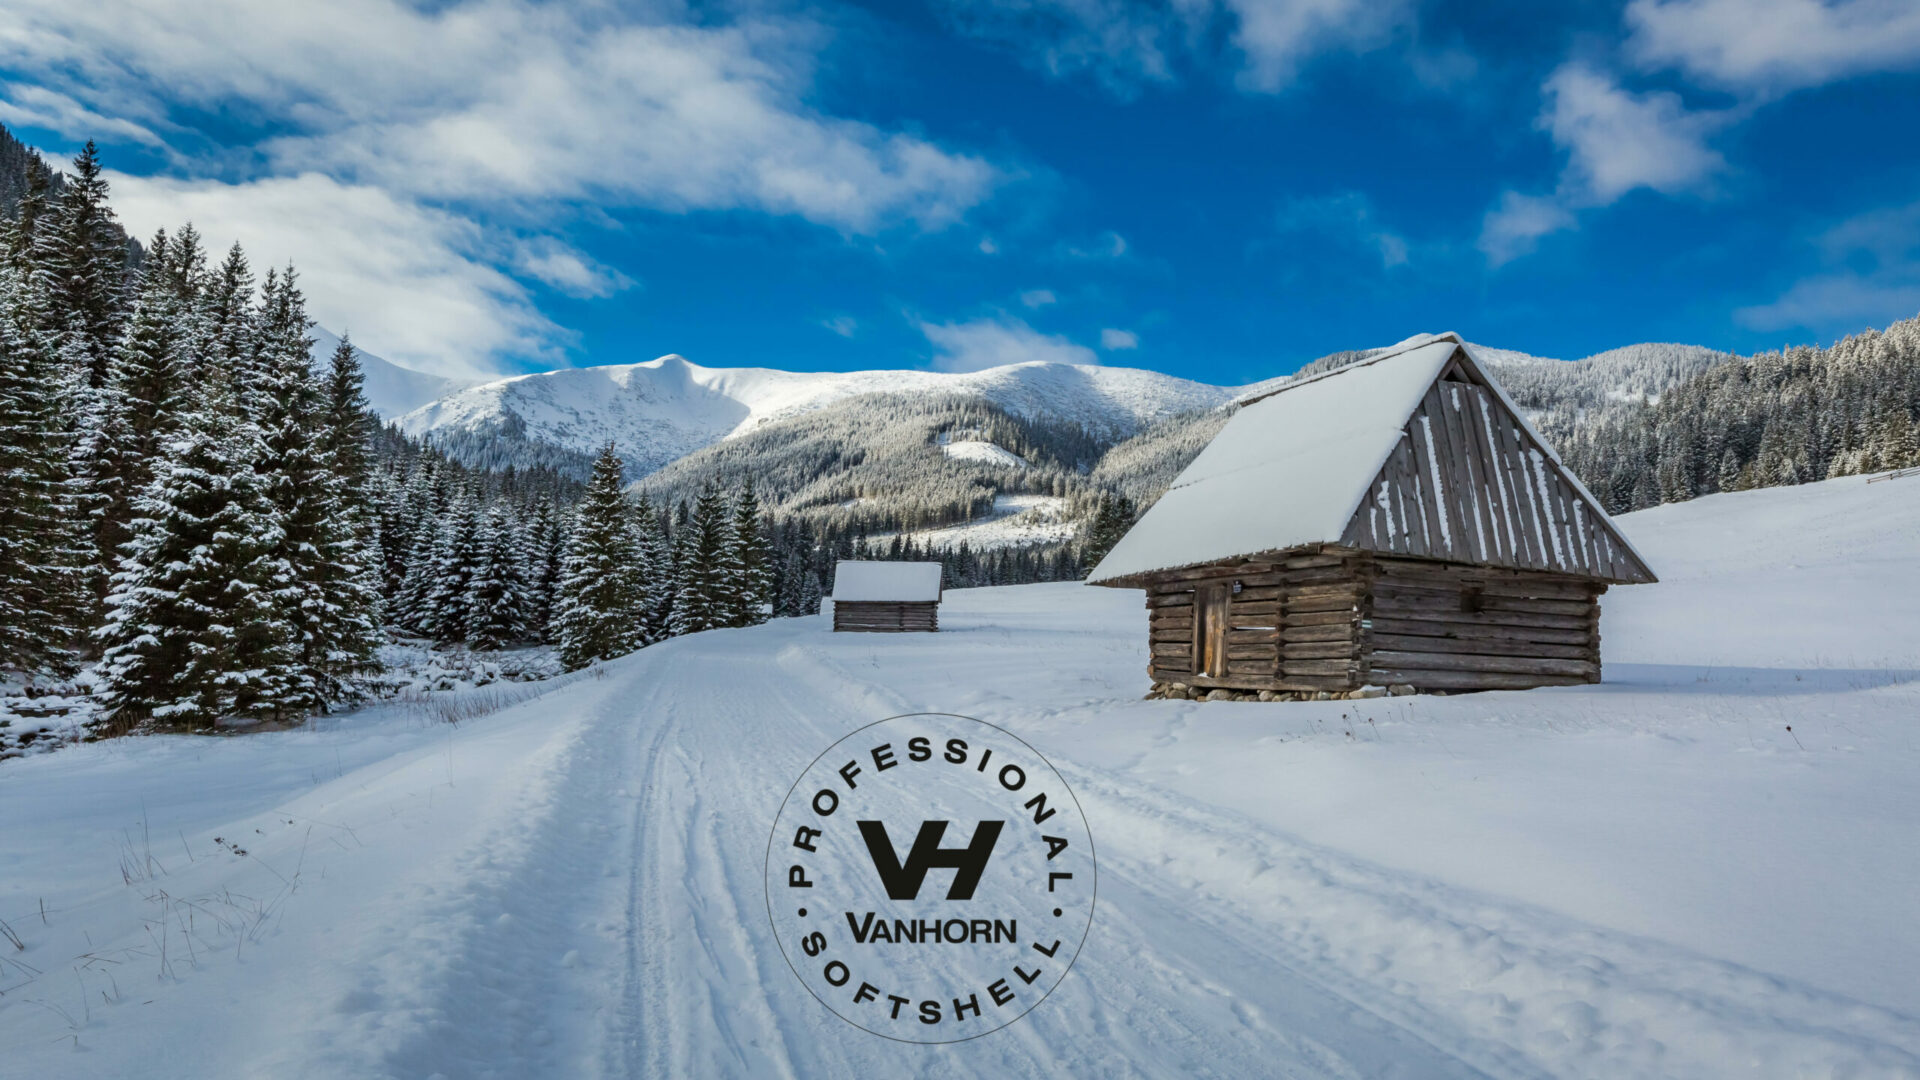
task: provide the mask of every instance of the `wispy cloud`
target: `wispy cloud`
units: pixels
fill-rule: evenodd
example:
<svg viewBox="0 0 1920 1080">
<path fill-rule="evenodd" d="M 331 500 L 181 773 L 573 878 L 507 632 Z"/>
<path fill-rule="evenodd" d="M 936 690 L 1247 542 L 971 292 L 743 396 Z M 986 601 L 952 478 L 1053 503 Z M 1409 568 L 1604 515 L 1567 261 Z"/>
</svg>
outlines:
<svg viewBox="0 0 1920 1080">
<path fill-rule="evenodd" d="M 622 272 L 601 263 L 554 237 L 540 236 L 523 241 L 516 251 L 513 264 L 518 271 L 566 295 L 576 298 L 603 298 L 633 287 L 636 283 Z"/>
<path fill-rule="evenodd" d="M 1051 289 L 1040 288 L 1026 291 L 1021 293 L 1019 298 L 1022 305 L 1030 309 L 1037 309 L 1058 303 L 1058 298 Z"/>
<path fill-rule="evenodd" d="M 1084 244 L 1065 243 L 1060 250 L 1067 256 L 1074 259 L 1118 259 L 1127 255 L 1131 245 L 1117 232 L 1107 231 L 1102 233 L 1091 242 Z"/>
<path fill-rule="evenodd" d="M 1498 266 L 1534 251 L 1540 239 L 1555 232 L 1573 228 L 1577 222 L 1573 213 L 1555 196 L 1531 196 L 1507 190 L 1484 218 L 1478 244 L 1491 265 Z"/>
<path fill-rule="evenodd" d="M 1736 310 L 1735 319 L 1743 325 L 1760 330 L 1805 329 L 1818 333 L 1849 332 L 1920 314 L 1920 202 L 1873 210 L 1841 222 L 1810 238 L 1828 268 L 1796 282 L 1772 302 Z"/>
<path fill-rule="evenodd" d="M 1228 70 L 1240 88 L 1261 94 L 1282 91 L 1292 84 L 1307 61 L 1325 53 L 1366 53 L 1387 44 L 1397 30 L 1412 23 L 1412 0 L 1168 0 L 1159 4 L 1132 0 L 942 0 L 941 8 L 954 28 L 1014 52 L 1036 68 L 1061 79 L 1086 75 L 1120 97 L 1134 97 L 1146 86 L 1178 81 L 1182 67 Z"/>
<path fill-rule="evenodd" d="M 1645 67 L 1676 67 L 1711 85 L 1752 93 L 1777 94 L 1857 75 L 1920 66 L 1920 5 L 1902 0 L 1635 0 L 1627 6 L 1626 20 L 1631 29 L 1627 50 Z"/>
<path fill-rule="evenodd" d="M 1609 205 L 1633 190 L 1645 188 L 1671 195 L 1700 190 L 1727 165 L 1721 155 L 1707 144 L 1708 137 L 1733 120 L 1734 112 L 1690 111 L 1677 94 L 1669 91 L 1633 92 L 1622 87 L 1611 75 L 1585 63 L 1573 62 L 1560 66 L 1542 85 L 1547 104 L 1537 123 L 1568 156 L 1557 186 L 1551 194 L 1504 193 L 1484 221 L 1479 246 L 1495 266 L 1532 251 L 1542 236 L 1577 226 L 1577 211 Z"/>
<path fill-rule="evenodd" d="M 841 314 L 822 320 L 820 325 L 836 335 L 846 338 L 852 338 L 859 329 L 859 323 L 855 318 L 849 315 Z"/>
<path fill-rule="evenodd" d="M 1282 234 L 1315 233 L 1348 244 L 1356 244 L 1376 254 L 1383 268 L 1389 269 L 1409 264 L 1410 250 L 1406 237 L 1384 227 L 1380 222 L 1371 200 L 1362 192 L 1349 191 L 1327 196 L 1292 199 L 1283 204 L 1276 218 L 1276 226 Z"/>
<path fill-rule="evenodd" d="M 1139 348 L 1139 338 L 1137 332 L 1116 328 L 1102 328 L 1100 337 L 1101 348 L 1110 351 L 1131 350 Z"/>
<path fill-rule="evenodd" d="M 0 37 L 0 66 L 33 83 L 0 87 L 0 112 L 80 138 L 105 131 L 190 145 L 194 117 L 217 111 L 256 126 L 257 138 L 216 160 L 180 163 L 174 192 L 234 195 L 250 186 L 320 175 L 344 190 L 377 190 L 424 222 L 443 214 L 493 222 L 555 218 L 578 206 L 745 211 L 794 217 L 850 234 L 944 227 L 986 199 L 1014 173 L 982 156 L 951 150 L 923 137 L 825 114 L 808 104 L 815 56 L 828 37 L 817 22 L 748 14 L 738 21 L 690 20 L 676 5 L 621 9 L 587 1 L 477 0 L 422 6 L 391 0 L 343 0 L 326 4 L 262 4 L 223 0 L 18 0 Z M 463 278 L 519 274 L 577 295 L 603 295 L 622 286 L 614 273 L 554 241 L 529 254 L 509 235 L 439 249 L 424 264 L 467 263 Z M 310 212 L 278 225 L 297 255 L 330 245 L 340 223 Z M 502 336 L 519 358 L 551 354 L 565 335 Z M 315 301 L 321 319 L 365 325 L 357 312 L 381 298 L 343 295 L 340 311 Z M 458 323 L 499 317 L 468 310 L 438 328 L 450 342 L 468 337 Z M 442 368 L 489 361 L 449 347 L 434 358 Z M 367 346 L 397 357 L 404 349 L 363 332 Z M 505 320 L 524 329 L 539 326 L 515 310 Z M 403 284 L 434 291 L 431 280 Z"/>
<path fill-rule="evenodd" d="M 936 350 L 932 365 L 939 370 L 962 372 L 1019 363 L 1040 362 L 1093 365 L 1099 362 L 1096 352 L 1063 336 L 1042 333 L 1018 318 L 1002 316 L 961 323 L 920 323 L 919 328 Z"/>
</svg>

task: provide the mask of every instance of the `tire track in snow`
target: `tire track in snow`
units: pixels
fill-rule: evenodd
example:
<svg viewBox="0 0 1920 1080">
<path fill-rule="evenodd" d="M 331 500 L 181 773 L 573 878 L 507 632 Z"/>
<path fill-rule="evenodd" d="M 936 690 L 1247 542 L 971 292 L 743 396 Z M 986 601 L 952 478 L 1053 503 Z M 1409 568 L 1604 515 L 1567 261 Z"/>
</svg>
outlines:
<svg viewBox="0 0 1920 1080">
<path fill-rule="evenodd" d="M 1148 843 L 1129 848 L 1103 847 L 1116 873 L 1163 895 L 1197 898 L 1218 923 L 1242 925 L 1274 961 L 1495 1075 L 1603 1075 L 1720 1076 L 1735 1062 L 1743 1075 L 1793 1077 L 1815 1075 L 1920 1076 L 1920 1025 L 1914 1019 L 1651 941 L 1637 939 L 1328 852 L 1129 778 L 1069 765 L 1061 767 L 1094 814 Z"/>
</svg>

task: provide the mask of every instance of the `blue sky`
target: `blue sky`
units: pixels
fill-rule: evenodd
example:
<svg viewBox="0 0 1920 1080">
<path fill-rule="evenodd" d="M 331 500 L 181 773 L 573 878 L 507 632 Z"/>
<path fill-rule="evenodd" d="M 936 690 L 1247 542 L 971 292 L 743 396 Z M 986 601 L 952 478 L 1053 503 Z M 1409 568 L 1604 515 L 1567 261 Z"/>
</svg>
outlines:
<svg viewBox="0 0 1920 1080">
<path fill-rule="evenodd" d="M 340 0 L 328 5 L 162 0 L 134 4 L 15 0 L 0 40 L 0 121 L 54 156 L 93 136 L 105 148 L 123 218 L 140 234 L 190 219 L 219 246 L 239 238 L 259 263 L 295 261 L 320 321 L 399 363 L 452 374 L 636 361 L 675 351 L 709 366 L 968 368 L 1036 358 L 1140 366 L 1227 384 L 1270 377 L 1323 353 L 1452 328 L 1488 344 L 1565 358 L 1650 339 L 1746 350 L 1831 338 L 1920 313 L 1920 9 L 1905 0 L 1634 0 L 1626 4 L 1459 3 L 1437 0 L 940 0 L 822 4 Z"/>
</svg>

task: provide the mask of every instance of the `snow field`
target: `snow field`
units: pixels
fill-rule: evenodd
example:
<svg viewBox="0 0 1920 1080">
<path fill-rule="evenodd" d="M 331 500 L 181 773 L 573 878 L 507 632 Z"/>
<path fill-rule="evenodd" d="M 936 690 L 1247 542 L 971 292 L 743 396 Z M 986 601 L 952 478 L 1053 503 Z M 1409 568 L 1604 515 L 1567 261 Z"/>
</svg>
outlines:
<svg viewBox="0 0 1920 1080">
<path fill-rule="evenodd" d="M 1666 582 L 1606 597 L 1606 684 L 1516 693 L 1317 703 L 1146 702 L 1140 594 L 1064 584 L 948 593 L 938 635 L 831 635 L 818 617 L 682 637 L 566 681 L 539 698 L 460 725 L 425 725 L 393 709 L 241 738 L 145 738 L 83 746 L 0 765 L 0 908 L 27 948 L 0 951 L 0 1073 L 28 1076 L 1123 1076 L 1920 1076 L 1920 946 L 1910 902 L 1920 891 L 1920 756 L 1911 722 L 1920 712 L 1918 497 L 1856 480 L 1701 500 L 1620 519 Z M 992 1037 L 949 1047 L 884 1042 L 834 1018 L 794 979 L 771 938 L 761 883 L 768 828 L 788 787 L 814 755 L 851 729 L 889 714 L 962 712 L 1011 729 L 1051 759 L 1083 803 L 1102 862 L 1094 928 L 1074 970 L 1040 1009 Z M 149 842 L 160 868 L 128 885 L 120 861 Z"/>
</svg>

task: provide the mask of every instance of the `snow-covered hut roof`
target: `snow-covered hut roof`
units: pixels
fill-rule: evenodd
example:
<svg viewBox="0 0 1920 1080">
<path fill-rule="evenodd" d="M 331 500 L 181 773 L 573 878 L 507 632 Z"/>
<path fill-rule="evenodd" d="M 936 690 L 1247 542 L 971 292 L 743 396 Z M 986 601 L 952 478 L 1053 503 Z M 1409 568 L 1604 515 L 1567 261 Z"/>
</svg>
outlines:
<svg viewBox="0 0 1920 1080">
<path fill-rule="evenodd" d="M 1586 505 L 1586 518 L 1600 524 L 1640 561 L 1591 495 L 1532 427 L 1456 332 L 1412 337 L 1361 361 L 1244 398 L 1239 411 L 1093 571 L 1089 584 L 1111 583 L 1143 574 L 1317 544 L 1339 544 L 1387 459 L 1400 446 L 1411 417 L 1455 354 L 1463 352 L 1487 387 Z"/>
<path fill-rule="evenodd" d="M 935 562 L 866 561 L 844 560 L 837 562 L 832 599 L 837 602 L 938 602 L 941 598 L 942 564 Z"/>
</svg>

